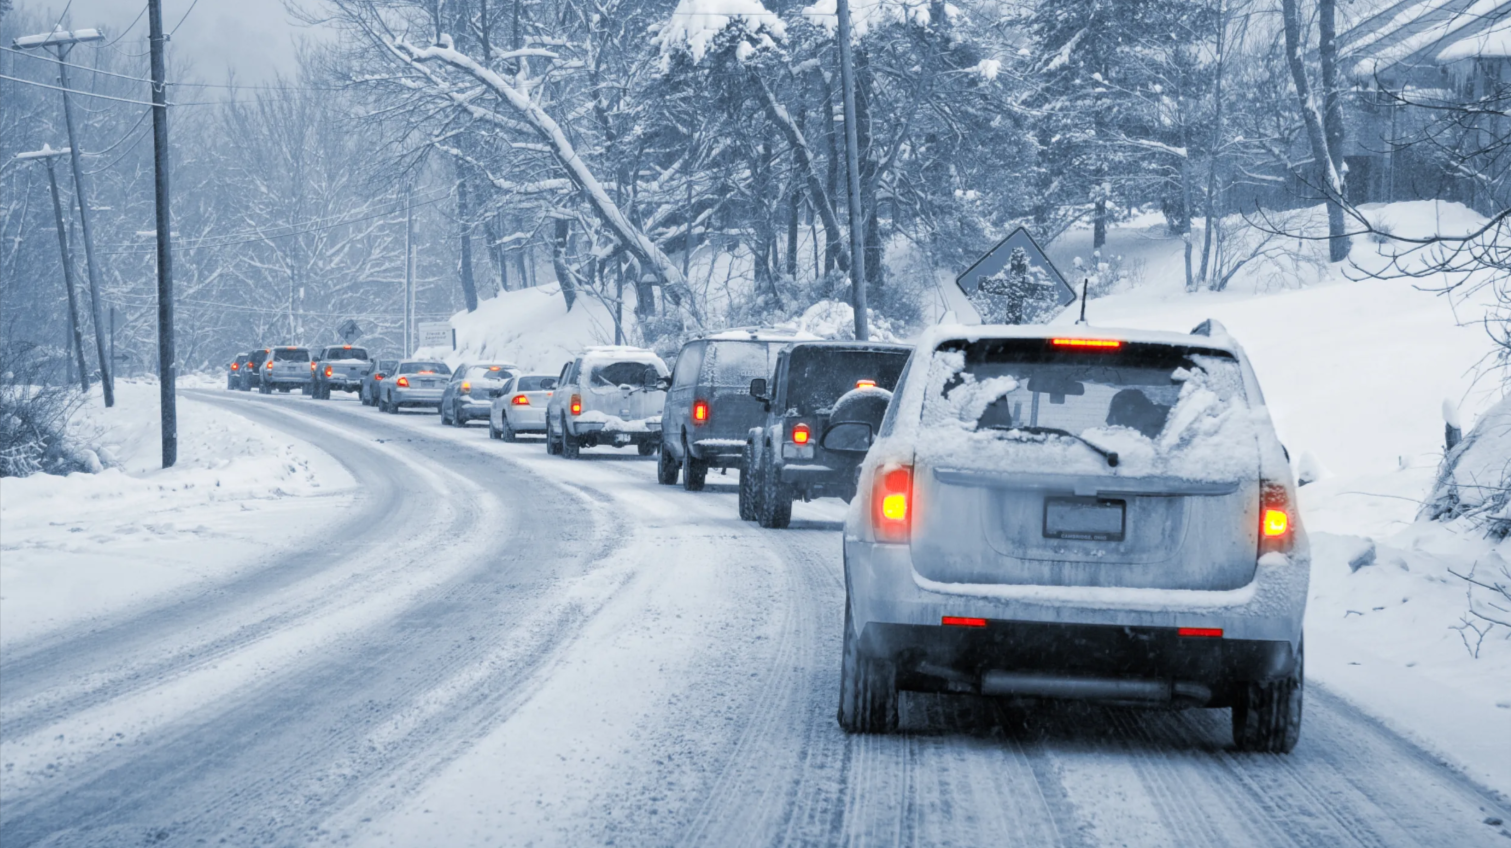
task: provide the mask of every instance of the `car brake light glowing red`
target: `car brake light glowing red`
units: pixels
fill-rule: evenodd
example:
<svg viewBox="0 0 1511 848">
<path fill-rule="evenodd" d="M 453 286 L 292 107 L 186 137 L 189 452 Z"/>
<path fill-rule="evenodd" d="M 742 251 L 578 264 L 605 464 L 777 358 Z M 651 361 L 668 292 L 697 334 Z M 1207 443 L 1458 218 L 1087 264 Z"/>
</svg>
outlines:
<svg viewBox="0 0 1511 848">
<path fill-rule="evenodd" d="M 516 394 L 511 400 L 512 405 L 517 406 L 530 406 L 530 399 L 524 394 Z"/>
<path fill-rule="evenodd" d="M 1097 349 L 1119 349 L 1123 343 L 1119 340 L 1072 338 L 1053 338 L 1052 345 L 1058 347 L 1086 348 Z"/>
<path fill-rule="evenodd" d="M 460 384 L 460 393 L 470 393 L 471 389 L 471 385 L 470 382 L 465 381 Z"/>
<path fill-rule="evenodd" d="M 1266 480 L 1261 482 L 1260 501 L 1259 555 L 1275 552 L 1285 552 L 1291 549 L 1294 538 L 1294 531 L 1290 521 L 1289 496 L 1285 485 L 1272 481 Z"/>
<path fill-rule="evenodd" d="M 695 425 L 701 425 L 706 423 L 709 418 L 709 406 L 706 400 L 698 399 L 693 403 L 691 411 L 691 419 Z"/>
<path fill-rule="evenodd" d="M 266 370 L 272 371 L 273 367 L 273 362 L 271 359 L 266 362 L 265 366 Z"/>
<path fill-rule="evenodd" d="M 856 381 L 855 388 L 873 388 L 877 386 L 876 381 L 871 379 L 861 379 Z"/>
<path fill-rule="evenodd" d="M 343 349 L 348 350 L 352 349 L 352 345 L 345 345 L 344 344 Z"/>
<path fill-rule="evenodd" d="M 379 373 L 379 374 L 374 375 L 374 381 L 381 381 L 385 378 L 383 374 Z"/>
<path fill-rule="evenodd" d="M 570 413 L 574 416 L 580 415 L 582 411 L 582 404 L 580 395 L 575 394 L 571 396 L 569 405 Z"/>
<path fill-rule="evenodd" d="M 951 616 L 943 616 L 940 623 L 945 626 L 980 627 L 984 627 L 988 624 L 985 618 Z"/>
<path fill-rule="evenodd" d="M 1221 638 L 1223 635 L 1223 628 L 1195 627 L 1180 627 L 1177 634 L 1182 637 Z"/>
<path fill-rule="evenodd" d="M 324 375 L 327 377 L 333 376 L 333 367 L 327 366 L 324 371 Z"/>
<path fill-rule="evenodd" d="M 809 444 L 811 437 L 811 428 L 805 423 L 797 423 L 792 427 L 791 434 L 791 441 L 796 445 L 802 446 Z"/>
<path fill-rule="evenodd" d="M 501 370 L 501 366 L 489 366 L 489 371 L 496 372 Z"/>
<path fill-rule="evenodd" d="M 1288 529 L 1288 517 L 1284 511 L 1276 509 L 1265 509 L 1262 521 L 1263 534 L 1267 537 L 1275 537 L 1284 535 Z"/>
<path fill-rule="evenodd" d="M 240 369 L 240 364 L 232 362 L 231 366 L 231 370 L 236 371 Z"/>
<path fill-rule="evenodd" d="M 405 376 L 401 376 L 396 380 L 395 385 L 399 387 L 409 387 L 409 382 Z"/>
<path fill-rule="evenodd" d="M 907 543 L 910 539 L 913 512 L 912 467 L 903 466 L 879 470 L 876 474 L 873 489 L 871 506 L 874 530 L 878 542 L 899 544 Z"/>
<path fill-rule="evenodd" d="M 310 364 L 310 369 L 313 373 L 317 368 L 317 363 L 312 361 Z"/>
</svg>

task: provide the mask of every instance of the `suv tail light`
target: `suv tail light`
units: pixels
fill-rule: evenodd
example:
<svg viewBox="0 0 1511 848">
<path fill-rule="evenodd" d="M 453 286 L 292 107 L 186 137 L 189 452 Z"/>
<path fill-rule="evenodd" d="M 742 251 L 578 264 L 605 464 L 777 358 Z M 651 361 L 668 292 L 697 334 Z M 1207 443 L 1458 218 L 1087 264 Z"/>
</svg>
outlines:
<svg viewBox="0 0 1511 848">
<path fill-rule="evenodd" d="M 471 389 L 470 382 L 465 381 L 461 383 L 459 391 L 462 393 L 470 393 Z"/>
<path fill-rule="evenodd" d="M 1291 519 L 1291 507 L 1285 485 L 1264 479 L 1261 483 L 1260 502 L 1259 555 L 1275 552 L 1288 552 L 1294 543 L 1294 530 Z"/>
<path fill-rule="evenodd" d="M 873 379 L 858 379 L 855 384 L 855 388 L 859 389 L 862 388 L 873 388 L 877 387 L 877 382 Z"/>
<path fill-rule="evenodd" d="M 581 396 L 577 394 L 573 394 L 570 399 L 570 412 L 573 416 L 577 416 L 581 414 L 582 410 Z"/>
<path fill-rule="evenodd" d="M 324 374 L 327 378 L 333 376 L 333 366 L 327 366 L 324 370 Z"/>
<path fill-rule="evenodd" d="M 409 382 L 405 376 L 399 376 L 395 382 L 396 387 L 406 388 L 409 386 Z"/>
<path fill-rule="evenodd" d="M 803 446 L 809 444 L 811 437 L 811 430 L 808 424 L 800 422 L 794 425 L 791 430 L 790 437 L 792 442 L 796 445 Z"/>
<path fill-rule="evenodd" d="M 236 371 L 240 369 L 240 364 L 233 362 L 231 365 L 231 370 Z"/>
<path fill-rule="evenodd" d="M 904 544 L 910 541 L 913 512 L 913 469 L 909 465 L 878 470 L 873 486 L 871 505 L 873 525 L 877 541 L 883 543 Z"/>
<path fill-rule="evenodd" d="M 269 359 L 265 364 L 265 369 L 269 371 L 273 370 L 273 360 Z"/>
<path fill-rule="evenodd" d="M 691 420 L 696 425 L 701 425 L 707 423 L 709 416 L 709 403 L 705 400 L 699 399 L 694 401 L 691 410 Z"/>
<path fill-rule="evenodd" d="M 512 405 L 517 406 L 530 406 L 530 401 L 526 394 L 516 394 L 511 400 Z"/>
</svg>

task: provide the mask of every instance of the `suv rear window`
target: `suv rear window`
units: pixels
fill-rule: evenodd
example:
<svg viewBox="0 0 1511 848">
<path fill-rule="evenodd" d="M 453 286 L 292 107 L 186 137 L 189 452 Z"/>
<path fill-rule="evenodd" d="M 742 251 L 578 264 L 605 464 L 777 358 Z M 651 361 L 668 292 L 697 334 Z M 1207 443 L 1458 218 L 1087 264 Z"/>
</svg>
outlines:
<svg viewBox="0 0 1511 848">
<path fill-rule="evenodd" d="M 279 348 L 274 350 L 274 357 L 275 361 L 299 361 L 308 362 L 310 358 L 308 349 L 298 348 L 291 349 L 285 348 Z"/>
<path fill-rule="evenodd" d="M 597 388 L 608 387 L 616 387 L 622 385 L 641 386 L 646 384 L 649 374 L 651 379 L 660 376 L 654 364 L 641 361 L 622 361 L 605 364 L 595 364 L 590 373 L 590 386 Z"/>
<path fill-rule="evenodd" d="M 894 389 L 911 352 L 906 349 L 865 349 L 797 346 L 790 355 L 786 383 L 786 407 L 804 416 L 827 411 L 841 396 L 855 388 L 858 381 L 873 380 L 876 386 L 890 391 Z"/>
<path fill-rule="evenodd" d="M 703 370 L 710 384 L 721 387 L 748 387 L 753 378 L 770 378 L 778 354 L 784 342 L 738 341 L 715 341 L 708 343 L 703 361 Z"/>
</svg>

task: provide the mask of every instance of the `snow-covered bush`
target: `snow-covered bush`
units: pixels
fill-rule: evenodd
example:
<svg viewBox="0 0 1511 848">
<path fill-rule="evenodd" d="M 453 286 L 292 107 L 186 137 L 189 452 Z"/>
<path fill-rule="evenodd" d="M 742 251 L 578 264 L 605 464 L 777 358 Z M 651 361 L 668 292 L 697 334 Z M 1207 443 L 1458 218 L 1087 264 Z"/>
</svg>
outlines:
<svg viewBox="0 0 1511 848">
<path fill-rule="evenodd" d="M 92 470 L 89 455 L 74 449 L 67 436 L 69 419 L 83 400 L 82 394 L 71 386 L 54 384 L 49 380 L 58 369 L 46 351 L 34 345 L 12 343 L 0 346 L 0 477 L 22 477 L 41 472 L 59 474 L 82 470 Z"/>
<path fill-rule="evenodd" d="M 1422 510 L 1423 517 L 1440 521 L 1464 518 L 1481 527 L 1494 539 L 1503 539 L 1511 534 L 1511 397 L 1507 397 L 1486 412 L 1462 441 L 1446 454 L 1432 492 Z"/>
</svg>

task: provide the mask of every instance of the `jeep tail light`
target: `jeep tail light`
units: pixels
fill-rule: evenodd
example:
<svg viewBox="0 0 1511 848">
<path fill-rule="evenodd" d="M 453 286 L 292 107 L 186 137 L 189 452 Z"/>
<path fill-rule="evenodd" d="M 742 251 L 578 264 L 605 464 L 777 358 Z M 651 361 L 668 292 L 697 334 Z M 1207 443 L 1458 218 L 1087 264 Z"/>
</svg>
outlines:
<svg viewBox="0 0 1511 848">
<path fill-rule="evenodd" d="M 471 385 L 470 382 L 465 381 L 460 384 L 460 393 L 470 393 L 471 389 Z"/>
<path fill-rule="evenodd" d="M 333 376 L 333 367 L 327 366 L 324 370 L 324 374 L 327 378 Z"/>
<path fill-rule="evenodd" d="M 877 385 L 876 381 L 871 379 L 861 379 L 856 381 L 855 386 L 856 389 L 865 388 L 875 388 Z"/>
<path fill-rule="evenodd" d="M 1290 505 L 1286 487 L 1282 484 L 1266 480 L 1261 482 L 1260 502 L 1259 555 L 1275 552 L 1288 552 L 1291 548 L 1295 538 L 1290 515 Z"/>
<path fill-rule="evenodd" d="M 402 388 L 406 388 L 409 386 L 409 382 L 405 376 L 401 376 L 396 379 L 395 386 Z"/>
<path fill-rule="evenodd" d="M 803 446 L 809 444 L 811 437 L 811 428 L 805 423 L 797 423 L 792 428 L 790 436 L 792 442 L 796 445 Z"/>
<path fill-rule="evenodd" d="M 909 543 L 913 510 L 913 469 L 907 466 L 879 470 L 876 474 L 872 495 L 871 506 L 874 530 L 878 542 L 900 544 Z"/>
<path fill-rule="evenodd" d="M 516 394 L 511 400 L 511 404 L 515 406 L 530 406 L 530 401 L 526 394 Z"/>
<path fill-rule="evenodd" d="M 580 415 L 582 411 L 581 395 L 573 394 L 570 399 L 570 413 L 574 416 Z"/>
<path fill-rule="evenodd" d="M 709 416 L 709 406 L 706 400 L 699 399 L 694 401 L 691 411 L 691 416 L 692 422 L 696 425 L 701 425 L 707 423 Z"/>
</svg>

